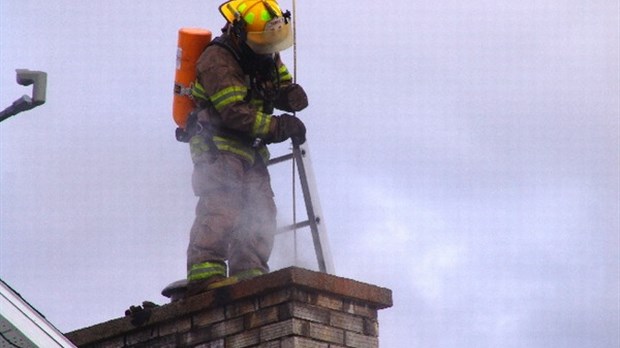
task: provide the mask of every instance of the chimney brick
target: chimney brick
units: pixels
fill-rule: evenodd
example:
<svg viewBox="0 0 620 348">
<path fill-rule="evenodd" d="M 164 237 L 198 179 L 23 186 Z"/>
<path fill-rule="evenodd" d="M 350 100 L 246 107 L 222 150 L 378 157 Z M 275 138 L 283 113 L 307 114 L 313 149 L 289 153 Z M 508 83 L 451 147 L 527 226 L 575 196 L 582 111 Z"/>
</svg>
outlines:
<svg viewBox="0 0 620 348">
<path fill-rule="evenodd" d="M 379 335 L 378 310 L 392 306 L 392 292 L 388 289 L 326 274 L 292 267 L 154 308 L 148 321 L 139 327 L 134 327 L 126 316 L 66 334 L 78 347 L 93 348 L 137 348 L 141 347 L 164 348 L 336 348 L 377 348 Z"/>
</svg>

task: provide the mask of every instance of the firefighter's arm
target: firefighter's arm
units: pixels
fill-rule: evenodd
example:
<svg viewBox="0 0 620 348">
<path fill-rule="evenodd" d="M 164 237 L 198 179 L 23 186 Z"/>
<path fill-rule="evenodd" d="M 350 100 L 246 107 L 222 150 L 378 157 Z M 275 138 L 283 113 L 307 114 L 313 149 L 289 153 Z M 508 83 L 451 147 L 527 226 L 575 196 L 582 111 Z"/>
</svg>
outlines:
<svg viewBox="0 0 620 348">
<path fill-rule="evenodd" d="M 281 84 L 280 90 L 277 98 L 274 102 L 274 107 L 281 110 L 289 112 L 294 112 L 304 110 L 308 105 L 308 99 L 304 90 L 300 85 L 293 83 L 292 76 L 285 65 L 282 62 L 278 54 L 276 58 L 276 63 Z"/>
<path fill-rule="evenodd" d="M 272 127 L 271 122 L 272 115 L 261 112 L 247 100 L 248 89 L 246 85 L 245 75 L 230 53 L 221 47 L 211 46 L 206 50 L 213 50 L 204 63 L 198 66 L 198 77 L 219 117 L 220 126 L 232 130 L 244 133 L 251 138 L 267 138 Z"/>
</svg>

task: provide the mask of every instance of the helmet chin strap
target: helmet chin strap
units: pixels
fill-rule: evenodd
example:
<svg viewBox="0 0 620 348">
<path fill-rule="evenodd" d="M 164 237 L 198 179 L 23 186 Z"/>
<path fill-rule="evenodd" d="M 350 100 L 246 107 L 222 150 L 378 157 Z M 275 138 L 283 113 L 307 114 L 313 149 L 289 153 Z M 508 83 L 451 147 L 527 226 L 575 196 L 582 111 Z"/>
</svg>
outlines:
<svg viewBox="0 0 620 348">
<path fill-rule="evenodd" d="M 246 30 L 247 25 L 243 19 L 241 19 L 240 14 L 236 11 L 235 18 L 233 21 L 230 25 L 230 31 L 231 29 L 233 35 L 231 35 L 240 41 L 244 43 L 247 39 L 247 28 Z"/>
<path fill-rule="evenodd" d="M 240 56 L 246 59 L 252 59 L 257 56 L 251 48 L 246 43 L 247 39 L 246 26 L 245 22 L 242 20 L 234 20 L 233 23 L 227 23 L 223 31 L 227 33 L 230 38 L 235 50 L 237 51 Z"/>
</svg>

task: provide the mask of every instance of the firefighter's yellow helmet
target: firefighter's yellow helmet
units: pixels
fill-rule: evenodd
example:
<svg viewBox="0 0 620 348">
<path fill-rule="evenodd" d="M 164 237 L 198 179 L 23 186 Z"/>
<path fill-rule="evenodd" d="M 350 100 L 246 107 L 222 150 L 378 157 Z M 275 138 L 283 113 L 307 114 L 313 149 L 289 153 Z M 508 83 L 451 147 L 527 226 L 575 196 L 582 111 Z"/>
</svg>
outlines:
<svg viewBox="0 0 620 348">
<path fill-rule="evenodd" d="M 256 54 L 268 54 L 282 51 L 293 45 L 293 39 L 289 13 L 283 13 L 277 2 L 273 0 L 232 0 L 226 2 L 219 7 L 221 13 L 226 19 L 230 23 L 234 25 L 242 22 L 244 27 L 246 43 Z"/>
</svg>

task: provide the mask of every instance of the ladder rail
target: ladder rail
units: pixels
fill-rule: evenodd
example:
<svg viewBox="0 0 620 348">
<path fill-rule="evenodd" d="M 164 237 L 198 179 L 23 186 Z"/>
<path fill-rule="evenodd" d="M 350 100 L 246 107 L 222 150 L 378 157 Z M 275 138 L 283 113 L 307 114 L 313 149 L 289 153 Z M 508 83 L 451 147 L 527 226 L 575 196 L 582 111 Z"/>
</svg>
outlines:
<svg viewBox="0 0 620 348">
<path fill-rule="evenodd" d="M 294 146 L 293 151 L 298 168 L 298 172 L 303 193 L 307 212 L 318 262 L 319 262 L 319 267 L 322 272 L 333 274 L 334 268 L 328 241 L 320 203 L 318 197 L 318 193 L 314 174 L 310 159 L 310 155 L 307 142 L 299 146 Z"/>
</svg>

